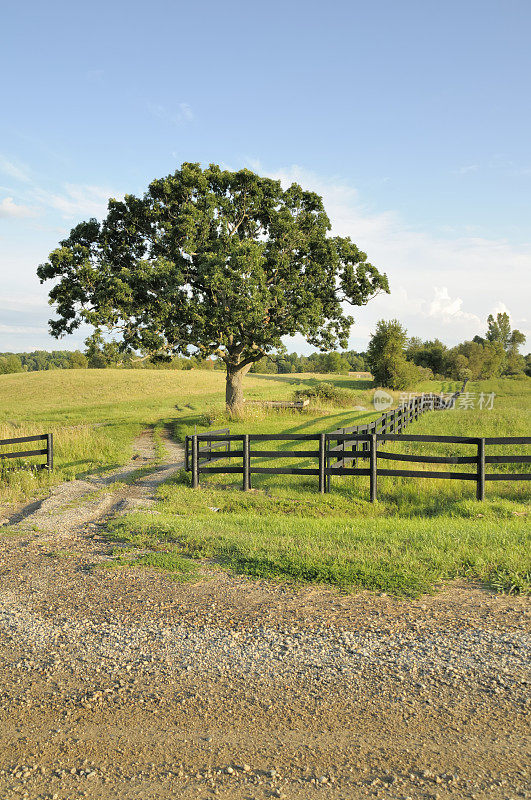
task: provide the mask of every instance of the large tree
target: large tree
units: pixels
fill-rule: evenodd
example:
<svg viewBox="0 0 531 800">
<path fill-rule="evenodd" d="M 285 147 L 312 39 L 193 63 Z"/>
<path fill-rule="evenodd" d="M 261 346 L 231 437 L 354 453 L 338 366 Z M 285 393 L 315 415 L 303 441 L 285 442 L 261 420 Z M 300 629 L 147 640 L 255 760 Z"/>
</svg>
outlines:
<svg viewBox="0 0 531 800">
<path fill-rule="evenodd" d="M 329 236 L 330 224 L 321 197 L 294 184 L 284 191 L 279 181 L 261 177 L 248 170 L 224 171 L 214 164 L 202 171 L 199 164 L 186 163 L 172 175 L 153 181 L 142 198 L 127 194 L 123 201 L 110 200 L 106 219 L 100 224 L 94 219 L 79 224 L 37 270 L 41 281 L 56 279 L 49 298 L 56 307 L 57 319 L 50 321 L 51 334 L 57 337 L 74 331 L 82 322 L 120 332 L 122 350 L 139 350 L 162 359 L 196 348 L 202 358 L 214 354 L 225 362 L 227 376 L 226 399 L 230 412 L 238 411 L 243 404 L 242 378 L 252 363 L 279 347 L 283 336 L 301 334 L 312 344 L 326 351 L 346 344 L 353 318 L 344 312 L 344 303 L 361 306 L 380 291 L 389 291 L 387 280 L 349 238 Z"/>
</svg>

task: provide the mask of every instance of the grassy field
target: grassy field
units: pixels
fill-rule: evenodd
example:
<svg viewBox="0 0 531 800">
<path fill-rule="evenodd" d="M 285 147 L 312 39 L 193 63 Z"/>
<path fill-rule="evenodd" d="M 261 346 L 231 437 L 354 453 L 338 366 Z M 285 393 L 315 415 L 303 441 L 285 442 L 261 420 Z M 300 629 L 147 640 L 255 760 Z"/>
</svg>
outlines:
<svg viewBox="0 0 531 800">
<path fill-rule="evenodd" d="M 11 462 L 3 472 L 0 484 L 0 504 L 11 503 L 46 492 L 52 483 L 120 465 L 129 460 L 133 439 L 145 428 L 166 425 L 171 427 L 179 439 L 188 431 L 208 427 L 209 419 L 220 419 L 224 406 L 224 375 L 219 372 L 200 371 L 108 370 L 60 370 L 0 375 L 0 439 L 53 431 L 55 440 L 55 471 L 53 475 L 21 468 L 23 464 Z M 317 381 L 319 376 L 304 376 L 283 380 L 281 376 L 248 375 L 246 379 L 246 393 L 249 401 L 264 399 L 290 399 L 295 388 Z M 357 381 L 352 394 L 353 403 L 370 404 L 370 393 L 367 382 Z M 346 420 L 344 424 L 361 415 L 344 410 L 337 414 L 337 421 Z M 281 430 L 292 421 L 275 416 L 271 421 Z M 316 412 L 316 424 L 320 427 L 326 423 L 325 413 Z M 337 377 L 337 384 L 346 383 L 345 377 Z"/>
<path fill-rule="evenodd" d="M 331 494 L 319 496 L 316 477 L 253 476 L 253 492 L 240 492 L 241 476 L 203 476 L 200 491 L 189 489 L 189 476 L 183 473 L 160 489 L 160 513 L 156 515 L 140 513 L 116 520 L 108 534 L 121 542 L 115 563 L 155 566 L 191 580 L 199 559 L 208 558 L 225 567 L 254 576 L 331 584 L 350 591 L 360 587 L 404 595 L 417 595 L 457 576 L 478 580 L 498 590 L 528 593 L 531 582 L 531 563 L 527 523 L 528 483 L 488 482 L 486 503 L 476 503 L 474 482 L 381 478 L 376 505 L 368 503 L 368 478 L 334 478 Z M 2 489 L 5 500 L 12 501 L 47 489 L 47 483 L 126 462 L 134 436 L 147 427 L 169 426 L 178 438 L 195 431 L 230 426 L 231 432 L 316 433 L 367 421 L 378 415 L 373 411 L 371 384 L 342 376 L 290 375 L 248 375 L 245 380 L 247 401 L 290 398 L 295 390 L 324 379 L 350 392 L 348 408 L 314 404 L 303 411 L 271 411 L 250 402 L 244 420 L 228 423 L 223 413 L 223 374 L 203 371 L 183 372 L 103 370 L 1 375 L 0 437 L 53 430 L 55 434 L 57 472 L 51 477 L 20 470 L 4 475 Z M 531 381 L 505 379 L 468 385 L 475 407 L 428 413 L 407 430 L 412 433 L 499 436 L 529 435 Z M 463 445 L 424 445 L 424 452 L 474 454 Z M 458 384 L 430 382 L 419 388 L 425 391 L 454 391 Z M 492 410 L 478 409 L 479 394 L 495 396 Z M 397 451 L 422 452 L 418 445 L 393 445 Z"/>
</svg>

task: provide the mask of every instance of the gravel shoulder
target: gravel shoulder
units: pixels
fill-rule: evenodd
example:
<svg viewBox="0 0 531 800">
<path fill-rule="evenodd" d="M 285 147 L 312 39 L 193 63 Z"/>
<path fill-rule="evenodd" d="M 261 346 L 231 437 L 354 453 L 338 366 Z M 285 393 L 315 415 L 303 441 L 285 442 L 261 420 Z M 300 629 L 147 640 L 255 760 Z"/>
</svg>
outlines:
<svg viewBox="0 0 531 800">
<path fill-rule="evenodd" d="M 47 500 L 12 515 L 0 531 L 0 797 L 61 799 L 211 798 L 259 800 L 266 797 L 352 799 L 500 798 L 531 797 L 529 774 L 529 600 L 500 596 L 460 583 L 413 602 L 363 592 L 351 596 L 318 587 L 296 587 L 250 580 L 204 564 L 199 582 L 182 584 L 157 571 L 105 568 L 111 549 L 99 530 L 107 517 L 154 502 L 154 488 L 181 466 L 182 450 L 168 441 L 168 463 L 154 467 L 152 441 L 147 434 L 136 443 L 136 458 L 124 469 L 59 486 Z"/>
</svg>

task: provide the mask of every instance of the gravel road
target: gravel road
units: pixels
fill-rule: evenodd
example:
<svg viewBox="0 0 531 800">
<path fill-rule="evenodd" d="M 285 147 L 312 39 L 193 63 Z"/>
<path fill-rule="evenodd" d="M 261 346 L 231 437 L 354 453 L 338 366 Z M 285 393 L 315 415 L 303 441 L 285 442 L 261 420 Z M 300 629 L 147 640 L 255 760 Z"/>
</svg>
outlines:
<svg viewBox="0 0 531 800">
<path fill-rule="evenodd" d="M 297 588 L 245 579 L 204 564 L 198 583 L 180 584 L 158 571 L 105 570 L 111 547 L 100 533 L 107 517 L 154 501 L 154 488 L 178 468 L 183 452 L 169 441 L 169 462 L 146 475 L 137 470 L 150 465 L 153 454 L 150 438 L 137 441 L 137 457 L 124 470 L 63 485 L 41 504 L 5 516 L 8 522 L 0 531 L 0 797 L 66 800 L 128 798 L 291 798 L 419 800 L 453 798 L 508 800 L 531 796 L 529 773 L 529 600 L 498 596 L 472 586 L 457 583 L 418 601 L 402 601 L 365 592 L 349 596 L 319 587 Z"/>
</svg>

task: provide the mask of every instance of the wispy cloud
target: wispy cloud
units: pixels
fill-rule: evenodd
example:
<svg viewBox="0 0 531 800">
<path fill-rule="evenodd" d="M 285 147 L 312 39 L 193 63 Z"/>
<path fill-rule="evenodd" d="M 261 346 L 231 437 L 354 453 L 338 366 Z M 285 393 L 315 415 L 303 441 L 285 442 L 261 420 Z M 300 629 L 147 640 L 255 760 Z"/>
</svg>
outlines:
<svg viewBox="0 0 531 800">
<path fill-rule="evenodd" d="M 38 334 L 45 335 L 47 332 L 45 326 L 34 326 L 14 325 L 10 325 L 0 324 L 0 333 L 11 334 Z"/>
<path fill-rule="evenodd" d="M 93 69 L 85 71 L 85 76 L 88 81 L 100 81 L 104 76 L 106 72 L 102 69 Z"/>
<path fill-rule="evenodd" d="M 462 175 L 474 172 L 477 172 L 479 169 L 479 165 L 475 164 L 470 164 L 472 165 L 466 165 L 462 166 L 456 170 L 455 171 L 456 174 Z"/>
<path fill-rule="evenodd" d="M 479 164 L 476 163 L 463 165 L 452 172 L 457 175 L 464 175 L 481 171 L 487 173 L 495 173 L 507 177 L 522 177 L 531 176 L 531 167 L 527 164 L 523 165 L 515 162 L 503 154 L 497 154 Z"/>
<path fill-rule="evenodd" d="M 46 207 L 59 211 L 64 218 L 69 218 L 81 216 L 92 216 L 100 218 L 106 215 L 109 197 L 119 197 L 123 195 L 115 193 L 108 187 L 67 183 L 62 192 L 55 193 L 39 188 L 35 188 L 33 194 L 36 200 Z"/>
<path fill-rule="evenodd" d="M 165 120 L 177 125 L 181 125 L 192 121 L 196 118 L 190 104 L 184 102 L 178 103 L 177 106 L 169 106 L 152 102 L 148 102 L 147 106 L 150 113 L 157 118 Z"/>
<path fill-rule="evenodd" d="M 46 296 L 42 295 L 23 293 L 18 294 L 14 293 L 8 294 L 4 293 L 0 298 L 0 309 L 5 310 L 11 310 L 19 312 L 23 310 L 30 312 L 38 311 L 49 308 Z"/>
<path fill-rule="evenodd" d="M 363 203 L 357 190 L 338 179 L 327 180 L 297 166 L 269 172 L 256 160 L 248 163 L 255 170 L 281 180 L 284 186 L 296 182 L 321 194 L 335 234 L 351 237 L 377 267 L 389 275 L 391 295 L 380 295 L 363 308 L 354 310 L 356 324 L 352 333 L 352 342 L 365 343 L 378 318 L 398 317 L 406 326 L 410 334 L 431 338 L 441 334 L 450 344 L 485 332 L 486 318 L 502 302 L 512 309 L 514 324 L 525 332 L 527 294 L 522 289 L 531 272 L 531 244 L 515 245 L 503 239 L 491 239 L 475 235 L 437 235 L 412 228 L 397 211 L 378 211 Z"/>
<path fill-rule="evenodd" d="M 26 183 L 30 182 L 30 171 L 28 166 L 17 161 L 7 159 L 5 156 L 0 155 L 0 172 L 5 174 L 18 181 Z"/>
<path fill-rule="evenodd" d="M 24 184 L 18 192 L 6 187 L 0 187 L 10 195 L 0 202 L 0 217 L 20 218 L 38 215 L 38 210 L 32 205 L 23 204 L 15 201 L 13 195 L 17 196 L 26 203 L 36 204 L 60 212 L 64 219 L 83 215 L 101 217 L 106 214 L 109 198 L 124 196 L 107 186 L 102 186 L 86 184 L 66 183 L 58 190 L 53 191 L 45 188 L 32 177 L 30 168 L 18 161 L 0 156 L 0 172 Z"/>
<path fill-rule="evenodd" d="M 20 218 L 35 216 L 37 212 L 35 209 L 28 206 L 16 204 L 13 198 L 9 196 L 0 201 L 0 218 L 11 218 L 15 219 Z"/>
</svg>

